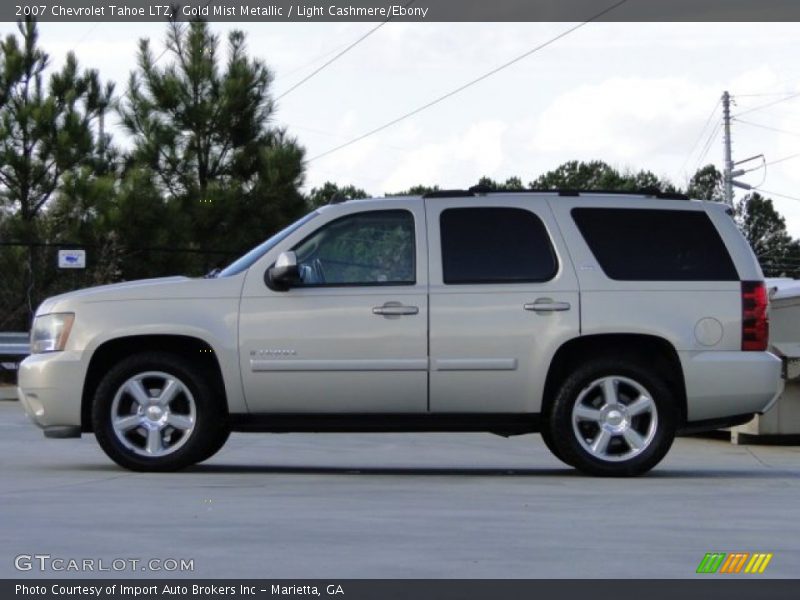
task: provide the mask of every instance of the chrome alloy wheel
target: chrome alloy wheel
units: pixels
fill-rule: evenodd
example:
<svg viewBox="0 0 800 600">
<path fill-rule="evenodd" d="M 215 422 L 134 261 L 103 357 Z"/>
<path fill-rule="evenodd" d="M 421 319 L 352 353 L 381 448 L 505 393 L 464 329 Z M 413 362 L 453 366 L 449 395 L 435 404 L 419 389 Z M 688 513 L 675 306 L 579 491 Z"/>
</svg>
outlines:
<svg viewBox="0 0 800 600">
<path fill-rule="evenodd" d="M 658 416 L 655 403 L 651 395 L 642 385 L 631 379 L 619 376 L 607 376 L 594 381 L 581 391 L 572 409 L 572 423 L 574 432 L 582 447 L 592 456 L 603 461 L 617 462 L 627 460 L 643 452 L 652 442 L 658 427 Z"/>
<path fill-rule="evenodd" d="M 196 407 L 195 400 L 190 390 L 181 380 L 170 374 L 158 371 L 149 371 L 134 375 L 119 387 L 114 397 L 111 408 L 111 422 L 115 436 L 125 447 L 142 457 L 159 457 L 173 453 L 183 446 L 189 438 L 196 424 Z"/>
</svg>

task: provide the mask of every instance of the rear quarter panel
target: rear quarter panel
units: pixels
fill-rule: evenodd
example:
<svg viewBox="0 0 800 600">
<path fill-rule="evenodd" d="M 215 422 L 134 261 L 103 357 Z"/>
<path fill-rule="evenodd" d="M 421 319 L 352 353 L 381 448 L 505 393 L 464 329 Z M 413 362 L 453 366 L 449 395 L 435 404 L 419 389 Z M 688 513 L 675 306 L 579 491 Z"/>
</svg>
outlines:
<svg viewBox="0 0 800 600">
<path fill-rule="evenodd" d="M 704 282 L 644 281 L 624 281 L 612 280 L 605 274 L 573 220 L 571 210 L 577 207 L 634 208 L 705 211 L 706 203 L 674 200 L 646 200 L 646 205 L 638 198 L 618 198 L 610 197 L 553 198 L 551 205 L 569 249 L 580 281 L 581 297 L 581 331 L 583 335 L 610 333 L 627 333 L 657 335 L 668 341 L 679 351 L 738 350 L 740 346 L 741 326 L 741 310 L 740 285 L 738 281 Z M 713 319 L 721 325 L 721 332 L 714 344 L 709 344 L 708 336 L 699 335 L 707 343 L 701 343 L 697 334 L 705 319 Z M 730 236 L 730 231 L 720 232 L 724 240 Z M 722 213 L 721 217 L 728 220 L 736 230 L 729 216 Z M 734 245 L 740 256 L 744 254 L 743 249 Z M 741 260 L 734 256 L 737 271 Z"/>
<path fill-rule="evenodd" d="M 741 280 L 762 280 L 763 276 L 755 256 L 723 204 L 695 201 L 663 200 L 643 200 L 634 198 L 554 198 L 552 205 L 577 271 L 581 289 L 581 334 L 625 333 L 654 335 L 666 340 L 675 348 L 682 366 L 686 387 L 689 421 L 715 418 L 761 411 L 779 387 L 776 358 L 767 353 L 741 352 Z M 577 207 L 636 208 L 701 211 L 707 214 L 719 233 L 734 263 L 739 281 L 617 281 L 606 276 L 572 218 L 571 210 Z"/>
</svg>

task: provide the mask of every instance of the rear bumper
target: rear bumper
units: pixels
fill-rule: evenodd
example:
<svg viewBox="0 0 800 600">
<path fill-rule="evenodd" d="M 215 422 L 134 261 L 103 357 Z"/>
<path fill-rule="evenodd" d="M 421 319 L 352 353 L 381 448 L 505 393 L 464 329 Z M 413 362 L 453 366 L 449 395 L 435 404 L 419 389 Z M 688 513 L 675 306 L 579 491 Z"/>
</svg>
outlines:
<svg viewBox="0 0 800 600">
<path fill-rule="evenodd" d="M 693 422 L 766 412 L 773 404 L 783 390 L 782 363 L 779 358 L 768 352 L 710 352 L 679 352 L 685 380 L 687 397 L 687 422 Z"/>
<path fill-rule="evenodd" d="M 73 431 L 76 426 L 79 431 L 81 424 L 81 400 L 84 371 L 80 354 L 71 352 L 56 352 L 28 356 L 20 365 L 18 375 L 18 396 L 26 412 L 32 421 L 47 432 L 58 432 Z M 53 437 L 66 437 L 62 434 L 54 433 Z"/>
</svg>

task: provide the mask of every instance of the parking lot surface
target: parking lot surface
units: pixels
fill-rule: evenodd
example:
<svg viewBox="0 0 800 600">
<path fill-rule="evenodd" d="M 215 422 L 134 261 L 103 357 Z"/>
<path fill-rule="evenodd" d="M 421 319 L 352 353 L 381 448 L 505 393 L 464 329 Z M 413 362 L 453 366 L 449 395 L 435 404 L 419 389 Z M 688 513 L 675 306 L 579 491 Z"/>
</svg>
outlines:
<svg viewBox="0 0 800 600">
<path fill-rule="evenodd" d="M 0 401 L 0 577 L 108 577 L 393 578 L 690 578 L 706 552 L 772 552 L 774 556 L 763 577 L 798 577 L 800 568 L 800 447 L 736 446 L 721 440 L 679 438 L 667 458 L 650 475 L 636 479 L 596 479 L 579 475 L 550 456 L 538 435 L 505 439 L 487 434 L 234 434 L 216 458 L 186 471 L 172 474 L 140 474 L 122 470 L 105 458 L 91 435 L 79 440 L 47 440 L 27 421 L 18 402 Z M 17 571 L 15 556 L 45 554 L 66 560 L 103 559 L 107 568 L 113 559 L 193 559 L 193 572 L 169 573 L 137 570 L 119 572 Z"/>
</svg>

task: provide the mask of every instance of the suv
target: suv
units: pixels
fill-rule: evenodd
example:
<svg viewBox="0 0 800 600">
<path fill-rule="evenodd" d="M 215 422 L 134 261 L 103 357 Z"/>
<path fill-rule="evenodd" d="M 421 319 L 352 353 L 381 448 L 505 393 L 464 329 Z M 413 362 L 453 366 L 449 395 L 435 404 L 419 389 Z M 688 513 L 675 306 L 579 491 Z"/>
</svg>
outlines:
<svg viewBox="0 0 800 600">
<path fill-rule="evenodd" d="M 768 409 L 781 390 L 781 362 L 768 349 L 767 294 L 758 262 L 724 205 L 668 195 L 603 192 L 544 192 L 492 193 L 476 189 L 418 196 L 345 201 L 322 207 L 277 234 L 211 277 L 150 279 L 82 290 L 48 299 L 38 309 L 31 333 L 32 355 L 20 365 L 18 392 L 28 414 L 48 437 L 76 437 L 92 431 L 105 452 L 122 467 L 146 471 L 175 470 L 209 458 L 222 447 L 231 431 L 333 432 L 481 431 L 507 436 L 538 431 L 554 455 L 567 464 L 594 475 L 638 475 L 654 467 L 668 451 L 677 432 L 732 426 Z"/>
</svg>

